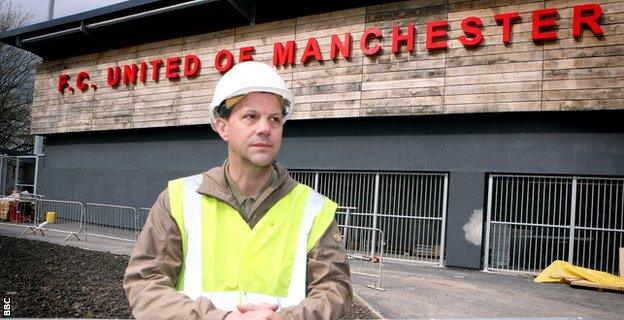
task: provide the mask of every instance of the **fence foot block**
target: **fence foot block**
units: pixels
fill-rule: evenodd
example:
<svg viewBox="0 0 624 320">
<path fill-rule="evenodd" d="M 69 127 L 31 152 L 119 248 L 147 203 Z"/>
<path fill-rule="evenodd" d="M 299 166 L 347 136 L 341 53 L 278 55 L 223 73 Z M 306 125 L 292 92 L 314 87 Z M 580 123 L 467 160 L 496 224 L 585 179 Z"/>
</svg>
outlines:
<svg viewBox="0 0 624 320">
<path fill-rule="evenodd" d="M 75 238 L 79 241 L 81 241 L 81 240 L 76 233 L 72 233 L 68 235 L 65 239 L 65 241 L 66 241 L 72 237 L 72 236 L 77 237 Z"/>
<path fill-rule="evenodd" d="M 387 289 L 372 285 L 366 285 L 366 287 L 376 290 L 381 291 L 387 291 Z"/>
<path fill-rule="evenodd" d="M 34 227 L 30 226 L 29 227 L 25 227 L 27 228 L 20 234 L 23 235 L 27 233 L 30 234 L 37 235 L 37 231 L 39 231 L 43 237 L 45 235 L 42 229 L 38 227 Z"/>
</svg>

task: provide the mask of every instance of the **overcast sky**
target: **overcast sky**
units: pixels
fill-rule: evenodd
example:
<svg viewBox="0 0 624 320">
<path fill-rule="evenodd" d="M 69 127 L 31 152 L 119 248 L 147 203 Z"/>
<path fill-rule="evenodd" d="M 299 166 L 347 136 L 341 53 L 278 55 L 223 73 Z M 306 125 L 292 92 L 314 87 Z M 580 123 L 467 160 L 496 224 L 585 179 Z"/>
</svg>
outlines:
<svg viewBox="0 0 624 320">
<path fill-rule="evenodd" d="M 107 6 L 113 4 L 126 1 L 127 0 L 54 0 L 54 18 L 57 18 L 83 12 Z M 40 22 L 47 20 L 49 0 L 8 0 L 16 7 L 20 7 L 25 12 L 29 12 L 33 15 L 29 24 Z"/>
</svg>

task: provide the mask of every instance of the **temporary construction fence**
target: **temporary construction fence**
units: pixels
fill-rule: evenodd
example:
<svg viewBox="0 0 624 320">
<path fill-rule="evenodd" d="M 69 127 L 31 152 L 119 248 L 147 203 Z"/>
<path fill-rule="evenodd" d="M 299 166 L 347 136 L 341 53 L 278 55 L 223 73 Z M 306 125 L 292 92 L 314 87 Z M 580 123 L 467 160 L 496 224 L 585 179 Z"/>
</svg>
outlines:
<svg viewBox="0 0 624 320">
<path fill-rule="evenodd" d="M 624 246 L 624 179 L 620 178 L 565 176 L 506 175 L 494 174 L 489 176 L 488 191 L 488 206 L 484 258 L 485 270 L 497 270 L 535 274 L 540 272 L 555 260 L 565 260 L 577 266 L 614 273 L 618 273 L 619 248 Z"/>
<path fill-rule="evenodd" d="M 52 200 L 44 199 L 39 199 L 34 202 L 36 210 L 34 226 L 26 228 L 23 233 L 30 232 L 34 233 L 45 230 L 67 233 L 66 241 L 72 236 L 80 240 L 79 235 L 83 232 L 84 210 L 84 206 L 81 202 Z"/>
<path fill-rule="evenodd" d="M 34 198 L 16 200 L 12 198 L 8 201 L 19 203 L 26 202 L 33 206 L 32 218 L 27 221 L 11 223 L 25 227 L 23 234 L 29 232 L 34 234 L 38 232 L 44 235 L 44 231 L 62 232 L 67 234 L 66 241 L 73 237 L 79 240 L 88 241 L 88 237 L 98 237 L 133 242 L 137 240 L 151 208 L 142 207 L 138 209 L 132 207 L 95 203 L 82 203 L 74 201 L 66 201 Z M 375 282 L 370 288 L 381 289 L 382 264 L 386 239 L 381 229 L 364 226 L 352 225 L 354 217 L 359 217 L 355 207 L 339 207 L 336 214 L 336 220 L 340 227 L 345 248 L 346 248 L 352 273 L 375 277 Z"/>
<path fill-rule="evenodd" d="M 381 285 L 383 256 L 385 240 L 382 230 L 374 228 L 357 226 L 350 225 L 352 216 L 357 209 L 356 207 L 338 207 L 336 212 L 335 219 L 341 231 L 344 246 L 347 252 L 351 273 L 368 276 L 376 278 L 374 285 L 367 285 L 368 287 L 379 290 L 384 290 Z"/>
<path fill-rule="evenodd" d="M 137 220 L 138 226 L 137 235 L 137 239 L 144 226 L 150 211 L 151 211 L 151 208 L 143 207 L 142 207 L 137 210 L 138 215 L 138 222 Z"/>
<path fill-rule="evenodd" d="M 85 217 L 84 221 L 85 233 L 85 237 L 92 236 L 127 241 L 137 241 L 139 229 L 137 209 L 133 207 L 94 203 L 85 203 Z"/>
<path fill-rule="evenodd" d="M 36 195 L 30 194 L 26 196 L 14 197 L 6 197 L 0 198 L 0 224 L 6 224 L 20 226 L 25 228 L 22 234 L 27 233 L 41 233 L 45 230 L 60 232 L 68 234 L 66 240 L 73 236 L 79 239 L 79 235 L 82 231 L 84 215 L 84 208 L 82 204 L 78 202 L 68 201 L 61 201 L 46 199 L 41 195 Z"/>
<path fill-rule="evenodd" d="M 133 242 L 137 240 L 151 208 L 142 207 L 138 209 L 132 207 L 95 203 L 82 203 L 74 201 L 66 201 L 45 199 L 39 198 L 7 198 L 6 201 L 11 201 L 14 207 L 22 203 L 27 203 L 33 208 L 31 217 L 26 221 L 8 221 L 3 223 L 25 227 L 23 234 L 28 232 L 34 234 L 40 233 L 45 236 L 44 231 L 53 231 L 67 234 L 66 241 L 73 237 L 77 239 L 87 241 L 90 236 Z M 381 290 L 382 269 L 385 240 L 383 231 L 378 228 L 351 225 L 354 212 L 357 208 L 353 207 L 339 207 L 336 214 L 336 220 L 342 233 L 343 242 L 346 249 L 350 267 L 352 273 L 373 277 L 375 280 L 373 285 L 367 285 L 371 288 Z"/>
<path fill-rule="evenodd" d="M 22 197 L 18 198 L 8 197 L 0 197 L 0 224 L 20 226 L 25 228 L 22 233 L 44 234 L 44 231 L 54 231 L 68 234 L 65 240 L 74 237 L 79 240 L 86 239 L 90 236 L 135 242 L 142 227 L 138 221 L 145 222 L 146 212 L 138 210 L 132 207 L 93 203 L 84 203 L 72 201 L 44 199 L 42 196 L 35 197 Z"/>
<path fill-rule="evenodd" d="M 338 225 L 343 234 L 343 242 L 347 252 L 347 256 L 351 273 L 372 277 L 376 279 L 373 285 L 366 285 L 370 288 L 385 291 L 382 286 L 382 274 L 384 243 L 384 237 L 383 232 L 379 229 L 373 228 L 343 225 Z"/>
</svg>

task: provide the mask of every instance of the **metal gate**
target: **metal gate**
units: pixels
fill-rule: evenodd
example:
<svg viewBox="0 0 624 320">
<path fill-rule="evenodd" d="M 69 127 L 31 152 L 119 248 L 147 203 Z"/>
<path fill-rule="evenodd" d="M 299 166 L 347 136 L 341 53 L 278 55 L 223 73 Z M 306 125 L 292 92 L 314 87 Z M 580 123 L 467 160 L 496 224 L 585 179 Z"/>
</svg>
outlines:
<svg viewBox="0 0 624 320">
<path fill-rule="evenodd" d="M 624 178 L 612 178 L 564 176 L 500 175 L 493 174 L 489 176 L 488 189 L 488 207 L 484 256 L 484 269 L 489 270 L 501 270 L 536 274 L 543 270 L 554 260 L 564 260 L 579 266 L 614 273 L 618 270 L 619 248 L 624 246 Z"/>
<path fill-rule="evenodd" d="M 294 179 L 306 184 L 337 202 L 340 206 L 353 208 L 346 217 L 346 212 L 338 212 L 336 219 L 339 224 L 377 229 L 381 230 L 385 236 L 384 258 L 402 261 L 429 263 L 439 265 L 444 265 L 444 246 L 448 181 L 448 175 L 443 173 L 381 172 L 352 172 L 289 170 Z M 373 244 L 370 251 L 375 252 L 376 237 L 374 232 L 370 241 Z M 358 242 L 347 238 L 347 242 L 359 247 Z"/>
</svg>

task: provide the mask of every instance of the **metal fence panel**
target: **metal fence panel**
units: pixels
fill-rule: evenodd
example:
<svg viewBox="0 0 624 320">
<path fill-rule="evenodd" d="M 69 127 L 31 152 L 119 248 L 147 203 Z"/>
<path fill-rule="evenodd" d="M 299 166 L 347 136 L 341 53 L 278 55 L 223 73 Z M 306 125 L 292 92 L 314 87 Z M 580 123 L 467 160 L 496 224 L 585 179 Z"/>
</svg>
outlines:
<svg viewBox="0 0 624 320">
<path fill-rule="evenodd" d="M 368 285 L 368 287 L 379 290 L 384 290 L 381 283 L 382 279 L 382 270 L 384 246 L 384 237 L 383 232 L 379 229 L 364 227 L 339 225 L 341 232 L 347 237 L 343 237 L 343 242 L 347 252 L 347 256 L 351 273 L 363 275 L 372 277 L 376 279 L 374 285 Z M 373 241 L 377 241 L 376 245 L 373 245 Z"/>
<path fill-rule="evenodd" d="M 486 228 L 486 240 L 484 253 L 485 269 L 510 271 L 535 274 L 540 272 L 555 260 L 567 260 L 575 265 L 615 273 L 618 265 L 618 249 L 622 246 L 624 229 L 623 183 L 624 179 L 610 178 L 585 178 L 573 176 L 492 175 L 488 182 L 488 208 Z"/>
<path fill-rule="evenodd" d="M 85 203 L 85 234 L 89 236 L 101 237 L 127 241 L 135 241 L 137 236 L 138 224 L 138 219 L 137 210 L 132 207 L 92 203 Z"/>
<path fill-rule="evenodd" d="M 137 222 L 137 231 L 136 238 L 137 240 L 144 226 L 151 209 L 146 207 L 142 207 L 137 210 L 138 217 Z"/>
<path fill-rule="evenodd" d="M 69 235 L 64 239 L 67 240 L 73 236 L 80 240 L 79 235 L 83 231 L 84 211 L 84 206 L 81 202 L 43 199 L 36 199 L 35 229 L 30 230 L 34 233 L 38 229 L 66 233 Z M 42 224 L 43 222 L 47 222 L 47 224 Z M 52 218 L 48 221 L 48 217 Z"/>
</svg>

